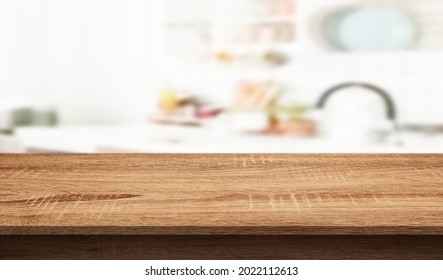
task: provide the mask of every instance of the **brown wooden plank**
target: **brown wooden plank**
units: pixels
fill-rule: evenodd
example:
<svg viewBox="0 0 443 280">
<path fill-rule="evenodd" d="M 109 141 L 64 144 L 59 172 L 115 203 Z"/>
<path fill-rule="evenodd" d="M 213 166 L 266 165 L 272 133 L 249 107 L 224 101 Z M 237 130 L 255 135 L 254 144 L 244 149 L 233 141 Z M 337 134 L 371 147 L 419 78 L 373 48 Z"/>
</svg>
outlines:
<svg viewBox="0 0 443 280">
<path fill-rule="evenodd" d="M 304 259 L 317 260 L 358 260 L 377 259 L 400 260 L 422 259 L 426 260 L 441 259 L 443 255 L 443 236 L 398 236 L 394 235 L 384 236 L 284 236 L 280 235 L 268 236 L 234 236 L 230 235 L 216 236 L 152 236 L 114 236 L 110 235 L 102 236 L 74 236 L 70 235 L 58 236 L 25 236 L 0 236 L 0 259 L 51 260 L 65 259 L 76 260 L 86 260 L 90 259 L 99 260 L 196 260 L 279 260 L 283 259 L 292 260 Z"/>
<path fill-rule="evenodd" d="M 317 235 L 346 234 L 443 234 L 443 155 L 430 155 L 379 154 L 375 155 L 349 154 L 294 155 L 288 154 L 203 154 L 197 155 L 147 154 L 141 155 L 0 155 L 0 234 L 76 234 L 80 235 L 95 234 L 177 235 L 190 234 L 278 234 Z"/>
</svg>

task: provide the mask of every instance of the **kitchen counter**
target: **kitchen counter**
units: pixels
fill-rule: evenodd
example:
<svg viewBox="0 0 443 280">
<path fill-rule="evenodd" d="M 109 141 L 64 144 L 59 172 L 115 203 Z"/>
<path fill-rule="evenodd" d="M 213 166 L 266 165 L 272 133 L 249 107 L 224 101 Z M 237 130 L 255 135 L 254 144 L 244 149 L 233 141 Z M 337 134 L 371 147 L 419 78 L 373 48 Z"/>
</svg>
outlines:
<svg viewBox="0 0 443 280">
<path fill-rule="evenodd" d="M 93 153 L 438 153 L 443 152 L 443 138 L 434 137 L 432 141 L 410 145 L 402 146 L 387 144 L 359 144 L 347 142 L 328 141 L 327 139 L 319 138 L 308 139 L 289 137 L 221 133 L 207 128 L 197 128 L 148 124 L 147 125 L 97 126 L 81 126 L 45 128 L 22 128 L 16 130 L 16 138 L 23 151 L 40 152 Z"/>
<path fill-rule="evenodd" d="M 66 252 L 71 252 L 75 258 L 90 257 L 92 251 L 95 258 L 183 258 L 187 257 L 202 258 L 305 258 L 316 252 L 311 258 L 440 258 L 443 254 L 443 156 L 427 154 L 417 155 L 388 154 L 384 155 L 330 154 L 297 155 L 283 154 L 212 154 L 208 155 L 182 154 L 135 155 L 0 155 L 0 240 L 0 258 L 15 257 L 20 258 L 17 252 L 36 258 L 49 258 L 66 257 Z"/>
</svg>

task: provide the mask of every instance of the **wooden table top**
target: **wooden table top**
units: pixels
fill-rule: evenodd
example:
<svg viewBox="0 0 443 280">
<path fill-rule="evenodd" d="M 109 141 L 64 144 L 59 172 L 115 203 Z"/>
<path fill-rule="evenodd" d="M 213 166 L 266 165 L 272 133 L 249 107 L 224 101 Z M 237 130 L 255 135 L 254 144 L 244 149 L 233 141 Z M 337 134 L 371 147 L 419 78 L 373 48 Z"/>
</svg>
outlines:
<svg viewBox="0 0 443 280">
<path fill-rule="evenodd" d="M 188 234 L 288 234 L 306 235 L 375 234 L 410 234 L 443 235 L 443 155 L 359 154 L 326 155 L 258 154 L 207 154 L 84 155 L 2 155 L 0 157 L 0 234 L 6 235 L 75 234 L 181 235 Z"/>
</svg>

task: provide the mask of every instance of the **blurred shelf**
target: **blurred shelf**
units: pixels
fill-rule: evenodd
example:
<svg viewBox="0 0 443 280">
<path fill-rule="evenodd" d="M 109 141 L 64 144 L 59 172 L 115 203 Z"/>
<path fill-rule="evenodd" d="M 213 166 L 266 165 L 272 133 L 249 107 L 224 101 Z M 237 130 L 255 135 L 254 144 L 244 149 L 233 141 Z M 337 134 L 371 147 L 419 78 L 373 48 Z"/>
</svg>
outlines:
<svg viewBox="0 0 443 280">
<path fill-rule="evenodd" d="M 193 26 L 197 26 L 201 27 L 202 26 L 206 26 L 210 27 L 213 23 L 214 22 L 210 20 L 202 21 L 204 20 L 189 19 L 187 20 L 177 20 L 165 21 L 164 24 L 167 27 L 187 26 L 191 25 Z"/>
<path fill-rule="evenodd" d="M 268 0 L 269 2 L 262 1 L 214 0 L 210 1 L 200 0 L 186 0 L 189 2 L 181 1 L 165 1 L 159 14 L 163 16 L 160 23 L 159 37 L 160 55 L 165 60 L 169 59 L 176 69 L 182 71 L 167 71 L 168 75 L 176 79 L 184 75 L 191 75 L 192 69 L 213 68 L 205 71 L 206 75 L 221 75 L 217 78 L 225 81 L 234 82 L 242 77 L 261 77 L 266 80 L 281 76 L 285 71 L 290 75 L 286 67 L 294 60 L 294 54 L 298 53 L 300 48 L 302 39 L 298 33 L 299 26 L 302 19 L 293 7 L 298 6 L 297 0 Z M 214 63 L 213 59 L 219 51 L 236 55 L 261 57 L 269 52 L 281 53 L 288 57 L 289 63 L 282 66 L 268 67 L 259 65 L 254 62 L 247 64 L 240 62 L 225 67 Z M 197 56 L 208 58 L 205 62 L 201 62 L 200 68 L 195 68 L 190 61 L 179 61 L 178 57 L 195 57 Z M 180 38 L 178 39 L 167 41 L 171 34 Z M 197 42 L 203 37 L 207 39 L 203 42 Z M 177 58 L 176 63 L 172 63 L 173 56 Z M 169 46 L 176 46 L 176 48 L 169 48 Z M 175 74 L 183 71 L 187 73 Z"/>
<path fill-rule="evenodd" d="M 293 22 L 297 19 L 296 16 L 266 16 L 264 17 L 252 17 L 224 19 L 220 20 L 217 21 L 218 24 L 248 24 L 253 23 L 251 24 L 262 23 L 276 23 L 289 22 Z"/>
<path fill-rule="evenodd" d="M 290 42 L 274 42 L 264 43 L 260 42 L 242 43 L 220 43 L 215 46 L 215 49 L 220 51 L 221 50 L 225 50 L 227 49 L 232 50 L 243 51 L 248 50 L 246 51 L 255 50 L 267 50 L 274 49 L 295 50 L 297 49 L 296 42 L 297 41 L 292 41 Z"/>
</svg>

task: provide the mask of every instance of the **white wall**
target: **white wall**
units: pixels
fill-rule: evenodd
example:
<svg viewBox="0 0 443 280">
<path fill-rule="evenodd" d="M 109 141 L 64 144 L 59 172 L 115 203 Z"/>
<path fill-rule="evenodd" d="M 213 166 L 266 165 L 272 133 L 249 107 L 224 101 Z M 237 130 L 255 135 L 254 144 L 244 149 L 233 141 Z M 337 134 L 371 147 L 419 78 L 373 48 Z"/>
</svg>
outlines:
<svg viewBox="0 0 443 280">
<path fill-rule="evenodd" d="M 52 74 L 53 90 L 56 99 L 61 106 L 65 121 L 103 122 L 142 121 L 146 116 L 146 112 L 149 105 L 150 87 L 151 67 L 151 53 L 149 37 L 150 19 L 149 1 L 143 0 L 53 0 L 51 7 L 51 21 Z M 82 112 L 79 117 L 78 111 Z"/>
<path fill-rule="evenodd" d="M 50 91 L 50 85 L 48 79 L 49 72 L 48 49 L 48 44 L 49 34 L 47 30 L 49 22 L 48 15 L 49 0 L 34 1 L 30 0 L 2 0 L 0 3 L 0 97 L 4 96 L 17 98 L 39 96 L 47 96 Z"/>
<path fill-rule="evenodd" d="M 0 96 L 36 96 L 52 100 L 60 110 L 62 123 L 73 123 L 137 122 L 145 120 L 147 108 L 153 103 L 149 101 L 152 84 L 151 80 L 153 69 L 150 56 L 152 55 L 149 33 L 151 17 L 150 0 L 1 0 L 0 5 L 0 37 L 2 42 L 0 46 Z"/>
</svg>

